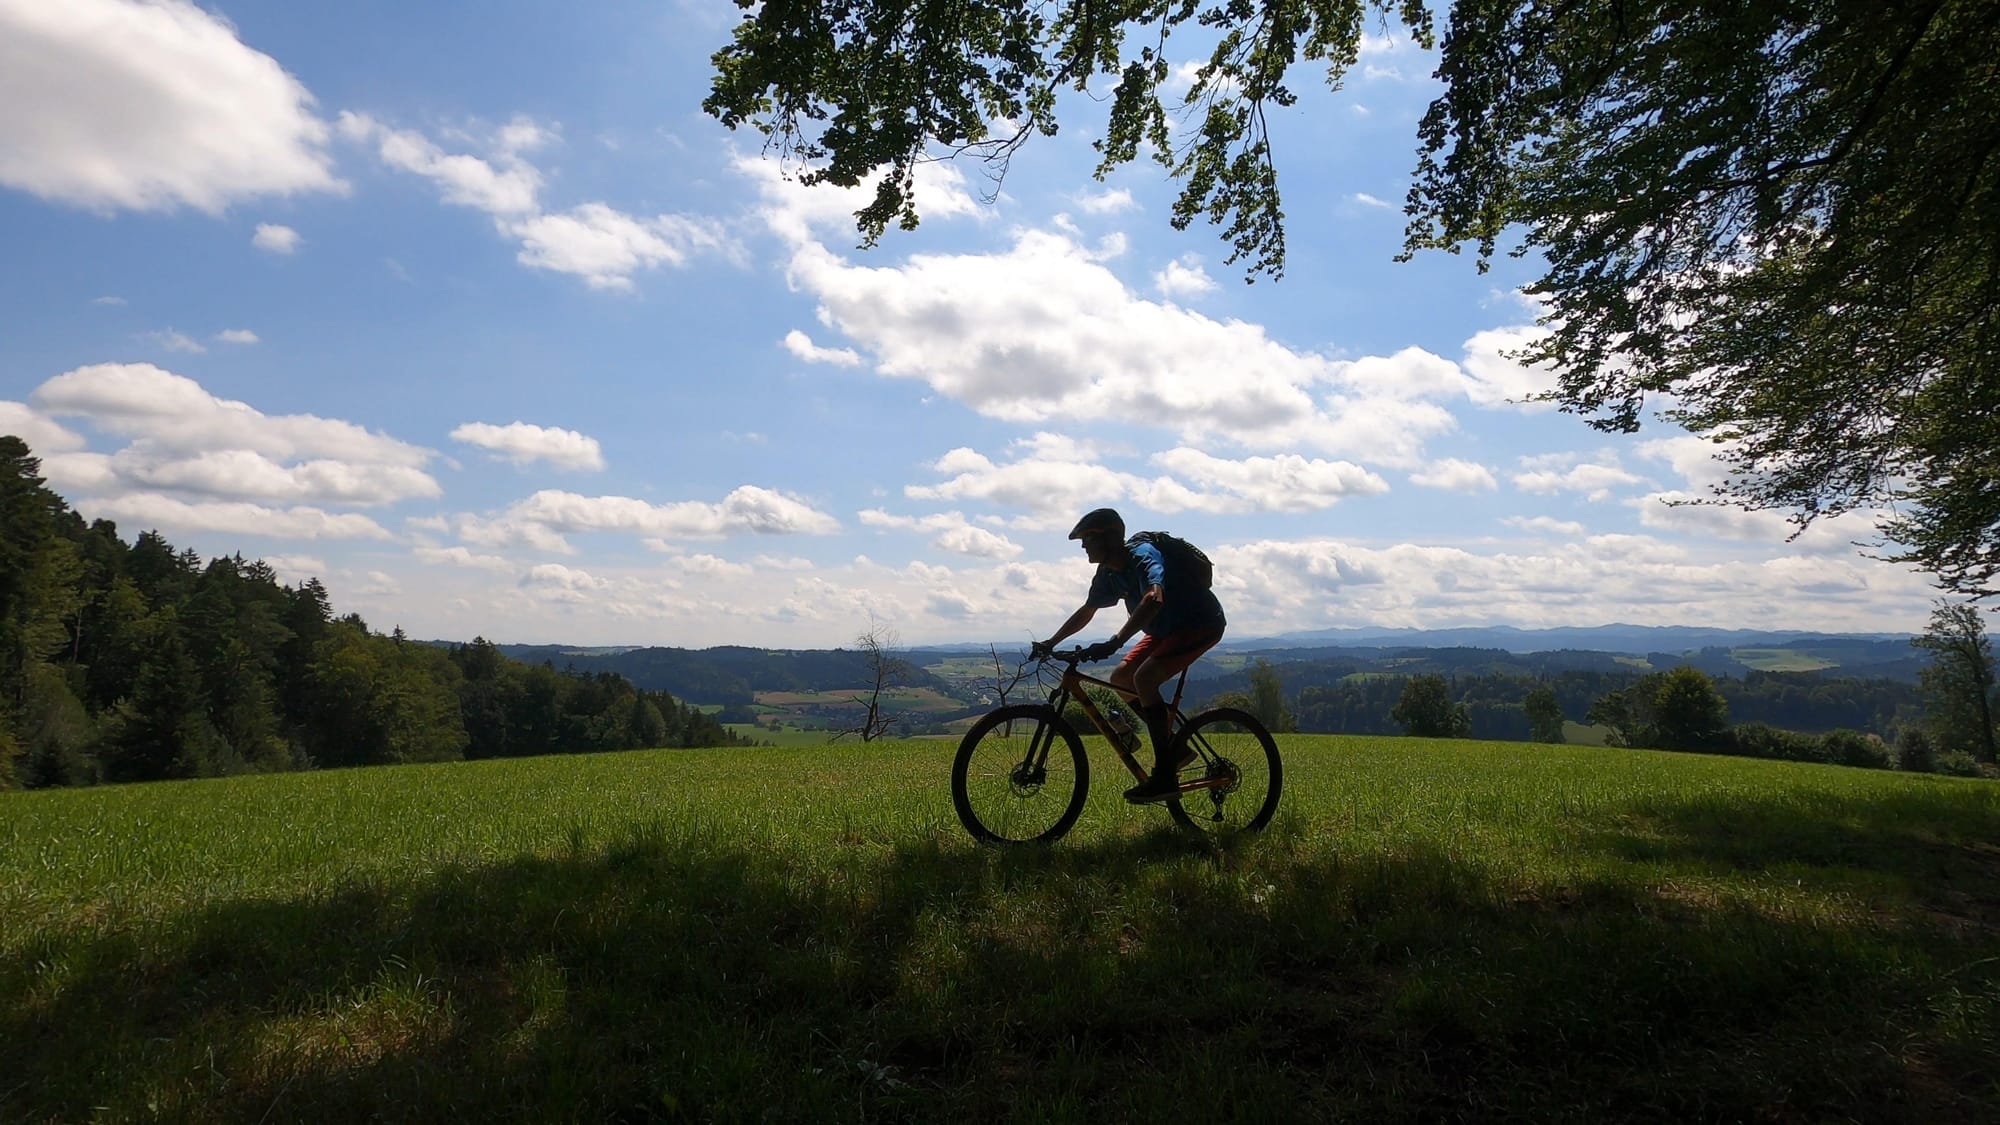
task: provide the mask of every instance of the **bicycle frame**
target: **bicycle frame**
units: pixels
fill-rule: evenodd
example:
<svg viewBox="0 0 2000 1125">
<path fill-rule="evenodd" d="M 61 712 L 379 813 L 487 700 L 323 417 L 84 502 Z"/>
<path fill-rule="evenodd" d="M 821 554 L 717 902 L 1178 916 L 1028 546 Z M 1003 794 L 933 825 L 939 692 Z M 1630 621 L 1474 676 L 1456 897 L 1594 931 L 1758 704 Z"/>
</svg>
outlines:
<svg viewBox="0 0 2000 1125">
<path fill-rule="evenodd" d="M 1072 699 L 1079 704 L 1095 728 L 1137 781 L 1144 782 L 1149 775 L 1134 753 L 1125 748 L 1105 717 L 1085 689 L 1089 684 L 1108 688 L 1130 702 L 1136 702 L 1136 694 L 1110 681 L 1079 672 L 1074 654 L 1057 654 L 1055 658 L 1065 663 L 1060 681 L 1049 697 L 1049 705 L 1059 717 Z M 1035 744 L 1030 744 L 1025 764 L 1036 770 L 1044 767 L 1055 736 L 1053 729 L 1044 727 Z M 1170 724 L 1176 731 L 1187 723 L 1187 717 L 1179 708 L 1188 674 L 1184 669 L 1180 674 L 1171 699 L 1167 701 Z M 1232 783 L 1231 777 L 1207 777 L 1205 769 L 1204 776 L 1180 783 L 1177 792 L 1185 793 L 1224 786 Z M 1198 744 L 1191 747 L 1205 765 L 1214 761 L 1214 755 L 1207 747 Z"/>
</svg>

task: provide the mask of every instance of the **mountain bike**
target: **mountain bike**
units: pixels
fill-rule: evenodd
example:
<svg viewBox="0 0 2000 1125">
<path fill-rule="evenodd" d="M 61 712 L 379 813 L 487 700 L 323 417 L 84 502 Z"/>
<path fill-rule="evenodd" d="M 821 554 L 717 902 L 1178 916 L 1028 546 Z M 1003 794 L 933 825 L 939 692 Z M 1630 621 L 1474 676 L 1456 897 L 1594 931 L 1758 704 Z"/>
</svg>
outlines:
<svg viewBox="0 0 2000 1125">
<path fill-rule="evenodd" d="M 1088 684 L 1108 688 L 1130 701 L 1132 695 L 1107 681 L 1078 672 L 1082 648 L 1052 653 L 1046 662 L 1063 664 L 1061 677 L 1045 703 L 1004 705 L 982 717 L 966 734 L 953 761 L 952 792 L 958 819 L 978 841 L 999 844 L 1052 842 L 1072 829 L 1085 804 L 1090 781 L 1089 761 L 1077 730 L 1064 716 L 1066 706 L 1074 701 L 1137 781 L 1148 776 L 1136 753 L 1146 738 L 1127 724 L 1115 724 L 1084 690 Z M 1177 794 L 1165 802 L 1176 823 L 1212 837 L 1254 832 L 1265 827 L 1276 809 L 1282 789 L 1282 763 L 1273 737 L 1253 715 L 1235 708 L 1214 708 L 1187 718 L 1179 707 L 1188 674 L 1183 670 L 1169 705 L 1174 760 L 1183 760 Z"/>
</svg>

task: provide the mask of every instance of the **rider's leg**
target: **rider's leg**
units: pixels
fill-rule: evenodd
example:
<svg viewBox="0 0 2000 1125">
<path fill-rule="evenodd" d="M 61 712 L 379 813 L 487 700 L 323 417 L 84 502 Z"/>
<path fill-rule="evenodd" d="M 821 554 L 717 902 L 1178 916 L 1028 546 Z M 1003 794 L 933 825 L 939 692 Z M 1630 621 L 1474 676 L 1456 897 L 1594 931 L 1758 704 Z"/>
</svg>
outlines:
<svg viewBox="0 0 2000 1125">
<path fill-rule="evenodd" d="M 1163 759 L 1163 752 L 1171 737 L 1168 709 L 1159 689 L 1178 669 L 1169 670 L 1153 656 L 1154 646 L 1153 638 L 1149 636 L 1140 641 L 1108 678 L 1113 685 L 1130 698 L 1146 728 L 1154 750 L 1154 773 L 1158 772 Z"/>
<path fill-rule="evenodd" d="M 1131 650 L 1111 678 L 1114 683 L 1133 691 L 1154 748 L 1154 768 L 1148 779 L 1125 793 L 1127 800 L 1138 802 L 1157 801 L 1171 796 L 1176 790 L 1176 774 L 1182 762 L 1171 758 L 1172 734 L 1169 708 L 1158 689 L 1169 679 L 1183 671 L 1222 638 L 1219 630 L 1185 630 L 1163 637 L 1149 635 Z"/>
</svg>

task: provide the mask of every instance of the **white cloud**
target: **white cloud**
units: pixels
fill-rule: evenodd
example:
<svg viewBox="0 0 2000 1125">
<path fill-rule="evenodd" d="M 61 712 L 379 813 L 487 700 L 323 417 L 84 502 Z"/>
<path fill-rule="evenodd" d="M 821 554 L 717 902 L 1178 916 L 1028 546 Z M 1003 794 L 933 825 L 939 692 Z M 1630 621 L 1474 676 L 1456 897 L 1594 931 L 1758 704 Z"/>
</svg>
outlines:
<svg viewBox="0 0 2000 1125">
<path fill-rule="evenodd" d="M 684 266 L 698 253 L 731 251 L 731 245 L 718 223 L 680 215 L 634 216 L 599 201 L 586 202 L 559 212 L 544 212 L 540 198 L 545 176 L 522 154 L 553 142 L 556 130 L 518 116 L 489 137 L 490 158 L 448 151 L 418 132 L 391 128 L 366 115 L 343 111 L 337 123 L 343 137 L 374 145 L 378 158 L 391 167 L 427 178 L 439 188 L 443 202 L 470 207 L 491 216 L 498 231 L 522 243 L 516 259 L 525 266 L 578 276 L 591 288 L 623 291 L 633 287 L 633 274 L 663 266 Z"/>
<path fill-rule="evenodd" d="M 1476 404 L 1486 407 L 1510 406 L 1528 412 L 1554 410 L 1554 403 L 1527 401 L 1530 397 L 1555 389 L 1557 379 L 1546 368 L 1521 366 L 1506 354 L 1520 349 L 1549 334 L 1546 329 L 1530 325 L 1483 330 L 1466 341 L 1464 361 L 1468 395 Z"/>
<path fill-rule="evenodd" d="M 124 298 L 116 296 L 107 295 L 98 297 L 93 299 L 92 304 L 104 306 L 120 307 L 124 306 L 128 303 Z"/>
<path fill-rule="evenodd" d="M 648 219 L 637 218 L 593 201 L 559 214 L 544 214 L 500 224 L 503 230 L 521 239 L 523 248 L 516 258 L 525 266 L 581 276 L 591 288 L 624 290 L 632 287 L 632 274 L 664 265 L 683 266 L 698 252 L 724 249 L 727 241 L 716 224 L 674 215 L 661 215 Z"/>
<path fill-rule="evenodd" d="M 920 517 L 898 516 L 879 509 L 870 509 L 858 513 L 859 520 L 864 526 L 934 531 L 938 533 L 930 540 L 934 547 L 953 554 L 981 558 L 1004 559 L 1018 557 L 1024 549 L 1004 536 L 969 524 L 962 512 L 954 511 Z"/>
<path fill-rule="evenodd" d="M 1393 204 L 1367 193 L 1355 193 L 1352 198 L 1358 203 L 1369 207 L 1386 209 L 1392 208 Z"/>
<path fill-rule="evenodd" d="M 1572 537 L 1582 536 L 1586 530 L 1583 524 L 1573 521 L 1565 521 L 1546 516 L 1524 517 L 1515 516 L 1503 518 L 1501 523 L 1531 532 L 1543 532 Z"/>
<path fill-rule="evenodd" d="M 1498 485 L 1492 472 L 1481 464 L 1447 457 L 1411 474 L 1409 479 L 1416 485 L 1466 493 L 1495 490 Z"/>
<path fill-rule="evenodd" d="M 496 164 L 468 154 L 449 153 L 416 131 L 392 129 L 367 115 L 343 110 L 338 119 L 340 134 L 352 141 L 375 144 L 377 156 L 388 166 L 427 178 L 439 187 L 445 202 L 473 208 L 494 216 L 533 215 L 539 210 L 538 195 L 542 182 L 541 173 L 501 139 Z"/>
<path fill-rule="evenodd" d="M 811 241 L 817 232 L 851 244 L 856 234 L 854 213 L 873 201 L 874 184 L 847 189 L 824 185 L 804 186 L 774 158 L 737 153 L 732 158 L 733 169 L 753 182 L 760 200 L 755 214 L 771 231 L 790 244 L 801 246 Z M 966 217 L 982 220 L 989 215 L 967 187 L 963 172 L 956 163 L 920 163 L 914 170 L 916 206 L 926 223 Z"/>
<path fill-rule="evenodd" d="M 1120 188 L 1107 190 L 1078 197 L 1077 204 L 1083 211 L 1093 214 L 1112 214 L 1136 209 L 1136 204 L 1129 190 Z"/>
<path fill-rule="evenodd" d="M 327 125 L 313 115 L 311 94 L 271 58 L 241 43 L 231 25 L 185 0 L 0 0 L 0 107 L 0 182 L 48 200 L 92 209 L 169 210 L 183 205 L 216 214 L 237 200 L 310 191 L 345 191 L 326 154 Z"/>
<path fill-rule="evenodd" d="M 31 396 L 38 410 L 50 416 L 87 418 L 96 430 L 134 439 L 115 454 L 71 452 L 49 466 L 52 480 L 60 473 L 67 488 L 88 492 L 175 491 L 208 500 L 280 501 L 371 505 L 442 494 L 437 482 L 422 470 L 432 452 L 350 423 L 307 415 L 268 416 L 241 402 L 215 398 L 194 381 L 148 364 L 103 364 L 74 369 L 45 381 Z"/>
<path fill-rule="evenodd" d="M 826 348 L 816 345 L 806 333 L 795 329 L 788 332 L 784 340 L 785 348 L 800 359 L 814 363 L 826 363 L 847 367 L 858 366 L 862 361 L 860 355 L 849 348 Z"/>
<path fill-rule="evenodd" d="M 127 520 L 147 526 L 199 532 L 204 531 L 280 539 L 388 539 L 390 534 L 367 516 L 351 513 L 330 513 L 315 507 L 274 508 L 246 502 L 190 502 L 153 492 L 132 492 L 114 496 L 72 498 L 72 506 L 88 519 Z"/>
<path fill-rule="evenodd" d="M 1213 291 L 1219 286 L 1206 272 L 1199 254 L 1188 253 L 1167 264 L 1165 268 L 1154 275 L 1154 283 L 1158 291 L 1170 297 L 1191 297 Z"/>
<path fill-rule="evenodd" d="M 564 536 L 576 533 L 619 533 L 663 539 L 715 539 L 744 534 L 831 534 L 839 529 L 838 521 L 796 497 L 746 484 L 737 488 L 716 504 L 690 501 L 661 505 L 623 496 L 588 496 L 556 490 L 540 490 L 491 519 L 461 516 L 456 527 L 466 541 L 492 546 L 517 545 L 564 553 L 574 553 Z"/>
<path fill-rule="evenodd" d="M 1616 455 L 1607 451 L 1592 461 L 1569 464 L 1578 455 L 1561 453 L 1522 458 L 1525 471 L 1514 474 L 1512 480 L 1517 488 L 1530 493 L 1543 494 L 1566 491 L 1583 493 L 1589 501 L 1600 501 L 1609 497 L 1613 489 L 1642 483 L 1642 479 L 1619 466 Z"/>
<path fill-rule="evenodd" d="M 261 341 L 254 331 L 243 329 L 228 329 L 217 333 L 215 339 L 220 342 L 243 345 L 254 344 Z"/>
<path fill-rule="evenodd" d="M 167 352 L 187 354 L 204 354 L 207 349 L 202 343 L 181 332 L 170 328 L 165 330 L 146 333 L 143 338 L 149 342 Z"/>
<path fill-rule="evenodd" d="M 452 440 L 486 449 L 517 465 L 525 465 L 538 461 L 545 461 L 564 469 L 597 471 L 606 468 L 598 440 L 572 430 L 542 427 L 517 421 L 503 426 L 480 422 L 467 423 L 454 428 L 449 435 Z"/>
<path fill-rule="evenodd" d="M 474 553 L 462 546 L 442 547 L 419 546 L 413 549 L 412 556 L 422 562 L 432 565 L 444 565 L 474 570 L 501 573 L 510 573 L 515 569 L 513 564 L 501 557 Z"/>
<path fill-rule="evenodd" d="M 1269 339 L 1260 327 L 1239 321 L 1218 322 L 1185 309 L 1134 299 L 1116 277 L 1067 238 L 1029 231 L 1004 255 L 915 255 L 902 267 L 854 267 L 817 245 L 804 247 L 792 260 L 792 278 L 820 299 L 822 319 L 872 353 L 883 375 L 923 380 L 932 389 L 989 416 L 1026 423 L 1057 417 L 1119 420 L 1179 428 L 1191 439 L 1212 435 L 1261 444 L 1292 444 L 1316 413 L 1308 387 L 1331 376 L 1329 360 L 1290 350 Z"/>
<path fill-rule="evenodd" d="M 1193 498 L 1186 506 L 1221 511 L 1244 510 L 1299 512 L 1325 509 L 1345 496 L 1384 493 L 1390 487 L 1379 476 L 1349 462 L 1308 459 L 1292 454 L 1227 461 L 1194 449 L 1178 448 L 1153 455 L 1153 462 L 1201 487 L 1226 494 L 1234 500 L 1219 505 Z M 1176 509 L 1169 504 L 1162 504 L 1157 487 L 1152 494 L 1155 507 L 1168 512 Z"/>
<path fill-rule="evenodd" d="M 324 560 L 316 556 L 284 554 L 266 554 L 260 560 L 270 567 L 282 582 L 300 586 L 309 579 L 324 576 L 329 570 Z"/>
<path fill-rule="evenodd" d="M 82 437 L 23 403 L 0 399 L 0 434 L 10 434 L 21 438 L 30 448 L 31 452 L 46 461 L 49 454 L 83 449 L 86 443 Z"/>
<path fill-rule="evenodd" d="M 99 364 L 74 369 L 45 381 L 32 395 L 42 410 L 54 415 L 88 416 L 101 430 L 144 437 L 164 448 L 193 453 L 220 448 L 248 448 L 283 457 L 316 454 L 419 467 L 431 457 L 430 451 L 370 431 L 352 423 L 306 415 L 267 416 L 242 402 L 215 398 L 193 380 L 147 364 Z"/>
<path fill-rule="evenodd" d="M 540 598 L 558 602 L 586 604 L 593 600 L 593 596 L 610 589 L 611 584 L 585 571 L 551 563 L 533 566 L 520 580 L 521 588 Z"/>
<path fill-rule="evenodd" d="M 276 224 L 259 223 L 252 238 L 252 247 L 272 253 L 287 255 L 294 253 L 302 241 L 300 234 L 294 229 L 288 226 Z"/>
</svg>

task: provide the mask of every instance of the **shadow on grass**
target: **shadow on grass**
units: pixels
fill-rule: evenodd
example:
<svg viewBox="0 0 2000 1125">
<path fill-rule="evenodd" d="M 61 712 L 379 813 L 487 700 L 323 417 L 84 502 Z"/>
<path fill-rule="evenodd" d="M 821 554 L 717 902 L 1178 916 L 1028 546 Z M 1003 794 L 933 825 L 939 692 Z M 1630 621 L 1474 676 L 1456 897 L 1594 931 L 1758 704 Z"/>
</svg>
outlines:
<svg viewBox="0 0 2000 1125">
<path fill-rule="evenodd" d="M 1805 889 L 1884 900 L 1901 913 L 1920 912 L 1933 922 L 1994 937 L 2000 934 L 2000 785 L 1932 779 L 1929 786 L 1865 795 L 1807 792 L 1759 798 L 1735 794 L 1691 800 L 1648 799 L 1636 803 L 1615 825 L 1584 826 L 1578 833 L 1580 840 L 1624 861 L 1696 865 L 1784 881 Z"/>
<path fill-rule="evenodd" d="M 1806 926 L 1745 909 L 1671 910 L 1610 879 L 1560 903 L 1527 899 L 1480 868 L 1429 849 L 1346 857 L 1316 852 L 1289 833 L 1210 853 L 1168 830 L 1088 845 L 1005 853 L 929 841 L 811 853 L 716 831 L 657 828 L 594 846 L 579 836 L 574 855 L 443 870 L 401 885 L 362 885 L 300 900 L 218 902 L 144 933 L 54 933 L 0 967 L 1 1115 L 7 1119 L 364 1120 L 1202 1120 L 1992 1120 L 2000 1104 L 1991 1076 L 1998 974 L 1974 962 L 2000 952 L 1989 936 L 1946 929 Z"/>
</svg>

